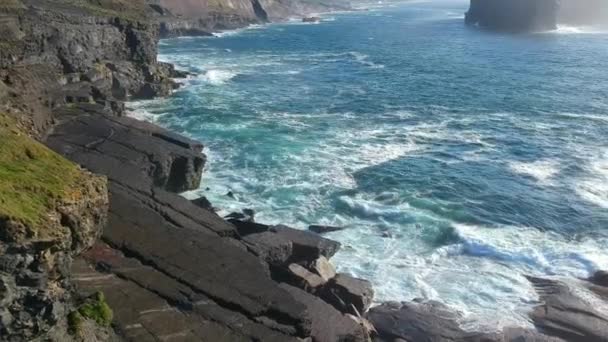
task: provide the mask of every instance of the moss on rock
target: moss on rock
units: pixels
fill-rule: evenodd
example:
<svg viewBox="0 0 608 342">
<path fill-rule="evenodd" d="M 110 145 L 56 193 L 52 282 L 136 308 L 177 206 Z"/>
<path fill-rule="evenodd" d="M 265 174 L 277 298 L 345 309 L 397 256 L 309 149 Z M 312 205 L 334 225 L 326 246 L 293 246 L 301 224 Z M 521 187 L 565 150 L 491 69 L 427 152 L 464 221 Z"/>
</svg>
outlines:
<svg viewBox="0 0 608 342">
<path fill-rule="evenodd" d="M 113 311 L 107 303 L 104 295 L 102 292 L 98 292 L 85 300 L 83 304 L 79 306 L 77 310 L 72 312 L 68 316 L 68 321 L 69 333 L 77 335 L 81 334 L 82 328 L 85 320 L 90 320 L 103 327 L 108 327 L 111 325 L 113 318 Z"/>
</svg>

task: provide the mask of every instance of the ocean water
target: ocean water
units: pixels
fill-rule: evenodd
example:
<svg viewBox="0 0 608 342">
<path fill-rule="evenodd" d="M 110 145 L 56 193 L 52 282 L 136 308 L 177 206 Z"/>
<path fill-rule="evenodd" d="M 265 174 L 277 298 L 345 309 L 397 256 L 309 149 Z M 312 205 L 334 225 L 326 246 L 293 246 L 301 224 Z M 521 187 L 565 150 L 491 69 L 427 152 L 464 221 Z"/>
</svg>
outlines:
<svg viewBox="0 0 608 342">
<path fill-rule="evenodd" d="M 256 209 L 258 222 L 287 224 L 304 229 L 312 223 L 346 227 L 327 236 L 344 244 L 334 261 L 340 271 L 373 280 L 377 300 L 409 300 L 419 297 L 442 301 L 462 313 L 463 324 L 469 328 L 495 329 L 507 325 L 528 325 L 527 312 L 539 300 L 523 275 L 583 277 L 608 265 L 608 44 L 608 32 L 584 27 L 560 27 L 558 31 L 521 35 L 496 34 L 464 27 L 465 1 L 438 1 L 374 4 L 369 11 L 324 15 L 321 24 L 305 24 L 295 21 L 222 33 L 210 38 L 186 38 L 161 41 L 160 58 L 194 74 L 171 98 L 131 103 L 132 114 L 204 142 L 209 161 L 201 189 L 183 195 L 190 197 L 205 195 L 224 213 L 247 208 Z M 225 196 L 231 190 L 237 199 Z"/>
</svg>

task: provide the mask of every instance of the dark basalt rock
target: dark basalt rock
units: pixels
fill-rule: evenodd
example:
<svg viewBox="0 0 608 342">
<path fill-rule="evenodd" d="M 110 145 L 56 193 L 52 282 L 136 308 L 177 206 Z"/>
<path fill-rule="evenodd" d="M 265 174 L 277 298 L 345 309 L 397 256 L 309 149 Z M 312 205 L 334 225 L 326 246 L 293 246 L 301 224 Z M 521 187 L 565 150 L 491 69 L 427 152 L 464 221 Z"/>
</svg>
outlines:
<svg viewBox="0 0 608 342">
<path fill-rule="evenodd" d="M 354 315 L 366 313 L 373 301 L 374 293 L 371 283 L 367 280 L 357 278 L 344 274 L 339 274 L 334 277 L 325 285 L 322 296 L 328 303 L 330 303 L 339 310 L 345 313 L 349 313 Z"/>
<path fill-rule="evenodd" d="M 292 241 L 282 236 L 276 234 L 272 232 L 267 231 L 260 233 L 247 235 L 243 239 L 253 253 L 272 265 L 279 266 L 284 266 L 292 259 L 293 251 L 293 245 Z"/>
<path fill-rule="evenodd" d="M 210 211 L 215 212 L 215 209 L 211 203 L 206 197 L 202 196 L 202 197 L 192 200 L 191 199 L 191 203 L 199 207 Z"/>
<path fill-rule="evenodd" d="M 471 0 L 470 8 L 466 14 L 465 21 L 469 25 L 477 25 L 481 27 L 493 30 L 518 32 L 535 31 L 545 31 L 557 29 L 557 18 L 559 7 L 559 0 Z"/>
<path fill-rule="evenodd" d="M 292 241 L 294 250 L 293 251 L 293 260 L 303 261 L 307 261 L 311 262 L 317 259 L 321 256 L 324 256 L 329 259 L 338 251 L 341 246 L 339 242 L 327 239 L 313 233 L 279 225 L 271 227 L 270 230 L 280 236 Z"/>
<path fill-rule="evenodd" d="M 240 212 L 234 212 L 229 214 L 224 218 L 230 221 L 239 221 L 246 222 L 250 223 L 255 222 L 255 214 L 254 210 L 250 209 L 243 209 L 243 211 L 239 213 Z"/>
<path fill-rule="evenodd" d="M 171 191 L 179 192 L 197 188 L 200 183 L 201 175 L 205 162 L 205 157 L 202 153 L 202 144 L 182 137 L 151 124 L 141 122 L 128 118 L 120 118 L 104 116 L 89 116 L 83 115 L 76 118 L 70 118 L 56 127 L 47 139 L 47 145 L 72 160 L 114 180 L 119 180 L 134 187 L 148 189 L 153 185 Z"/>
</svg>

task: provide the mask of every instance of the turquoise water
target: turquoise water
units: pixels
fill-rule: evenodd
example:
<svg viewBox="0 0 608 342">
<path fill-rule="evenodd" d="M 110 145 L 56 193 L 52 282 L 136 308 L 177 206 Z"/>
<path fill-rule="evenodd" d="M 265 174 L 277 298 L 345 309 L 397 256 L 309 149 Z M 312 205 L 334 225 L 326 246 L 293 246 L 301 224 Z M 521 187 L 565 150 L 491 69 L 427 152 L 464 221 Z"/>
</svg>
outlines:
<svg viewBox="0 0 608 342">
<path fill-rule="evenodd" d="M 340 270 L 373 280 L 379 300 L 409 300 L 417 296 L 440 300 L 463 312 L 466 326 L 482 325 L 489 329 L 511 324 L 527 324 L 526 312 L 538 299 L 523 275 L 586 276 L 598 268 L 608 268 L 608 84 L 608 33 L 588 28 L 562 27 L 558 31 L 524 35 L 502 35 L 463 27 L 464 1 L 431 1 L 376 6 L 369 11 L 326 15 L 320 24 L 284 23 L 224 33 L 213 38 L 187 38 L 162 41 L 159 58 L 196 74 L 172 98 L 133 103 L 133 114 L 205 142 L 209 163 L 201 189 L 184 195 L 191 197 L 206 195 L 224 213 L 245 208 L 255 208 L 258 221 L 306 228 L 310 224 L 329 224 L 348 228 L 328 235 L 345 246 L 334 260 Z M 236 200 L 225 195 L 228 191 L 234 192 Z"/>
</svg>

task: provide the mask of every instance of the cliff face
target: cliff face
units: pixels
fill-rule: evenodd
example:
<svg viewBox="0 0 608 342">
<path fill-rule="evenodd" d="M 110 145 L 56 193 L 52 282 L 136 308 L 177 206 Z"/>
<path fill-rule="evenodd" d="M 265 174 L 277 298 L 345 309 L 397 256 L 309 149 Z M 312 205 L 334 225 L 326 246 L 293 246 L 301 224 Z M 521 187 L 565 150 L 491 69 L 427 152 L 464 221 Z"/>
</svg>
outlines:
<svg viewBox="0 0 608 342">
<path fill-rule="evenodd" d="M 517 32 L 534 31 L 542 31 L 553 30 L 557 28 L 557 14 L 559 6 L 559 0 L 471 0 L 470 8 L 466 15 L 465 22 L 469 25 L 476 25 L 480 27 L 493 30 Z"/>
<path fill-rule="evenodd" d="M 146 97 L 169 94 L 174 85 L 170 78 L 173 74 L 171 67 L 156 62 L 156 51 L 158 36 L 158 26 L 148 18 L 148 7 L 141 1 L 107 0 L 99 1 L 79 0 L 71 1 L 39 0 L 10 0 L 8 4 L 0 4 L 0 89 L 7 101 L 3 105 L 5 111 L 30 114 L 19 119 L 27 118 L 28 131 L 37 136 L 44 133 L 53 119 L 52 112 L 60 107 L 85 105 L 101 112 L 120 114 L 123 109 L 121 102 L 132 96 Z"/>
<path fill-rule="evenodd" d="M 91 246 L 99 237 L 107 219 L 108 201 L 106 179 L 84 171 L 21 132 L 14 120 L 0 113 L 0 226 L 0 340 L 30 340 L 40 335 L 51 333 L 67 341 L 67 318 L 72 308 L 70 290 L 68 281 L 72 258 Z"/>
<path fill-rule="evenodd" d="M 170 37 L 186 35 L 208 35 L 215 31 L 238 28 L 251 24 L 285 20 L 291 17 L 302 17 L 314 13 L 350 9 L 350 4 L 342 0 L 319 1 L 315 0 L 148 0 L 160 23 L 161 37 Z"/>
</svg>

